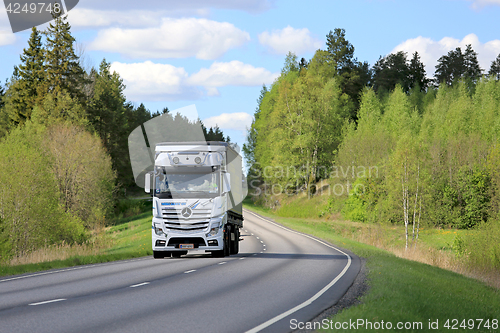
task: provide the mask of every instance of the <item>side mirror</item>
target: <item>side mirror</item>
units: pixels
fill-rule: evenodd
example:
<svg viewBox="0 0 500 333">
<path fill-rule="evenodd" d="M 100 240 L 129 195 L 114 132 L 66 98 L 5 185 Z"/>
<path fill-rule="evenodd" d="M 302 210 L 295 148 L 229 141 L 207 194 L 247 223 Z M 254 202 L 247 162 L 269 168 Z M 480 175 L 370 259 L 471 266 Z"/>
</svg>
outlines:
<svg viewBox="0 0 500 333">
<path fill-rule="evenodd" d="M 223 193 L 226 193 L 231 191 L 230 182 L 230 174 L 228 173 L 223 173 Z"/>
<path fill-rule="evenodd" d="M 150 193 L 151 189 L 151 175 L 150 173 L 146 173 L 145 176 L 145 185 L 144 189 L 146 193 Z"/>
</svg>

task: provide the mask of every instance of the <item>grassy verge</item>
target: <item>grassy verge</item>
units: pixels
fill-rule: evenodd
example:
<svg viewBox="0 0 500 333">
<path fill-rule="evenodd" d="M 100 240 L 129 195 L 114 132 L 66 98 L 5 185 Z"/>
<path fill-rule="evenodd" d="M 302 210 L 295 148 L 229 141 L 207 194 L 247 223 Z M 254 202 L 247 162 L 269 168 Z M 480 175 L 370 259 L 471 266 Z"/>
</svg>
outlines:
<svg viewBox="0 0 500 333">
<path fill-rule="evenodd" d="M 361 304 L 347 309 L 329 319 L 326 331 L 349 331 L 349 329 L 335 329 L 335 323 L 363 320 L 375 323 L 390 322 L 395 330 L 409 332 L 435 331 L 440 332 L 449 330 L 444 326 L 449 319 L 450 331 L 454 323 L 453 319 L 459 320 L 453 332 L 470 331 L 467 320 L 473 319 L 476 332 L 491 332 L 500 331 L 500 327 L 496 329 L 492 326 L 494 320 L 500 320 L 500 291 L 474 279 L 437 267 L 401 258 L 387 251 L 340 236 L 332 227 L 331 223 L 316 219 L 292 218 L 278 217 L 268 210 L 246 201 L 244 207 L 274 219 L 279 223 L 299 231 L 321 238 L 350 250 L 358 255 L 367 259 L 369 293 L 361 298 Z M 397 322 L 422 323 L 422 330 L 417 326 L 407 329 L 397 330 Z M 436 331 L 429 328 L 429 321 L 435 323 L 437 319 L 439 327 Z M 367 331 L 384 331 L 380 328 L 371 330 L 361 325 L 358 330 Z M 478 330 L 478 322 L 474 319 L 485 319 Z M 465 318 L 466 328 L 460 327 Z M 489 320 L 489 328 L 484 326 L 486 320 Z"/>
<path fill-rule="evenodd" d="M 106 228 L 97 236 L 94 242 L 76 246 L 60 245 L 39 250 L 33 253 L 27 258 L 23 258 L 24 262 L 33 262 L 24 264 L 4 265 L 0 266 L 0 276 L 14 275 L 45 270 L 62 268 L 86 264 L 100 263 L 152 255 L 151 242 L 151 213 L 147 212 L 134 216 L 129 216 L 124 218 L 116 219 L 113 226 Z"/>
</svg>

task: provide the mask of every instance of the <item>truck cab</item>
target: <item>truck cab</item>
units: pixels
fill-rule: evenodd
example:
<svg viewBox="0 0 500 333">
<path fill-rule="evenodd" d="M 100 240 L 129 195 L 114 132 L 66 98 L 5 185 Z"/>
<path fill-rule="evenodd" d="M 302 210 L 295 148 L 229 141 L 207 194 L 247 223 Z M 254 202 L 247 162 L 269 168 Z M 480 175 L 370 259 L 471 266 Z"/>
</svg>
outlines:
<svg viewBox="0 0 500 333">
<path fill-rule="evenodd" d="M 145 191 L 151 193 L 153 198 L 152 243 L 154 258 L 177 257 L 192 251 L 201 251 L 210 252 L 215 258 L 238 253 L 240 233 L 243 221 L 241 201 L 242 201 L 244 181 L 241 166 L 241 157 L 231 144 L 224 142 L 198 142 L 184 143 L 158 143 L 155 148 L 154 171 L 145 175 Z"/>
</svg>

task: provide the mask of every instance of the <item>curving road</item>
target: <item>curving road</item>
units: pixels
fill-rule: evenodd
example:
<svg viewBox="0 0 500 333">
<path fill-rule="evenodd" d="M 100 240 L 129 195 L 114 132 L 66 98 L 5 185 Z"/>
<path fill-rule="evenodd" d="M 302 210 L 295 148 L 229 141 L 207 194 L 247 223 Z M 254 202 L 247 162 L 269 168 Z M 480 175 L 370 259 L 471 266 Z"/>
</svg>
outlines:
<svg viewBox="0 0 500 333">
<path fill-rule="evenodd" d="M 359 259 L 318 240 L 282 227 L 251 212 L 244 211 L 245 219 L 242 235 L 244 239 L 240 244 L 240 254 L 224 258 L 212 258 L 204 254 L 195 254 L 183 257 L 155 260 L 150 257 L 102 264 L 90 265 L 17 276 L 0 278 L 0 332 L 158 332 L 290 332 L 290 320 L 308 321 L 339 300 L 354 280 L 360 268 Z"/>
</svg>

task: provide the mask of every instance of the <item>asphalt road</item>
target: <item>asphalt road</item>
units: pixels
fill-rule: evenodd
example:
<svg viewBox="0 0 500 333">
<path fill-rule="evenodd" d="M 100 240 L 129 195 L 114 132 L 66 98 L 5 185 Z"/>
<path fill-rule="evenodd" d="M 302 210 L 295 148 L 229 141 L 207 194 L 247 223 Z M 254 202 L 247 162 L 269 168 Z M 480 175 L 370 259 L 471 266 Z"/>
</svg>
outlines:
<svg viewBox="0 0 500 333">
<path fill-rule="evenodd" d="M 222 258 L 212 258 L 205 254 L 195 254 L 178 258 L 159 259 L 155 260 L 151 257 L 49 271 L 10 277 L 0 278 L 0 332 L 227 332 L 290 332 L 290 320 L 308 321 L 338 301 L 353 282 L 360 268 L 359 258 L 348 254 L 320 241 L 284 228 L 245 210 L 245 218 L 239 255 Z"/>
</svg>

